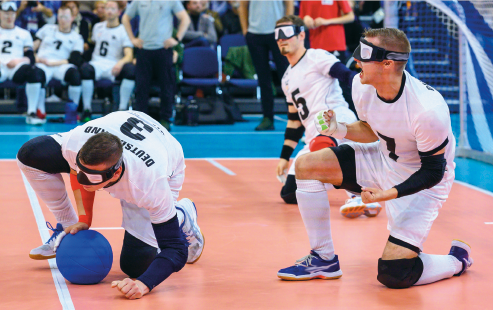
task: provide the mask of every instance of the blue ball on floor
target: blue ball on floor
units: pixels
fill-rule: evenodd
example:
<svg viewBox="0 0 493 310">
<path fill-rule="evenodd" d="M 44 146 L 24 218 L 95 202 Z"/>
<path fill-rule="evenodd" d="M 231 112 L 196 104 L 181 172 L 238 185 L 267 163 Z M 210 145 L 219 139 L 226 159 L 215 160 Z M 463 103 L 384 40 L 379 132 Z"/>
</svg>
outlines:
<svg viewBox="0 0 493 310">
<path fill-rule="evenodd" d="M 102 281 L 107 275 L 111 269 L 113 260 L 113 255 L 111 246 L 107 239 L 100 233 L 94 230 L 85 230 L 77 232 L 75 235 L 70 234 L 66 235 L 62 240 L 56 252 L 56 262 L 59 270 L 66 280 L 75 284 L 96 284 Z"/>
</svg>

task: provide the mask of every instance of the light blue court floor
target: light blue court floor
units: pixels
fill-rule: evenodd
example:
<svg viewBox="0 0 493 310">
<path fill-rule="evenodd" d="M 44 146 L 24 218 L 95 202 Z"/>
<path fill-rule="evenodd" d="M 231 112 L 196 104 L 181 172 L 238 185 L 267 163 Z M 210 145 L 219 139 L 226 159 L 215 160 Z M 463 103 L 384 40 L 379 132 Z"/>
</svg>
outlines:
<svg viewBox="0 0 493 310">
<path fill-rule="evenodd" d="M 183 146 L 185 157 L 189 158 L 278 158 L 284 141 L 284 132 L 286 124 L 286 115 L 280 115 L 275 117 L 275 131 L 257 132 L 253 130 L 259 123 L 262 116 L 254 115 L 245 115 L 246 122 L 238 122 L 233 125 L 201 125 L 193 127 L 187 126 L 173 126 L 171 132 Z M 21 116 L 0 116 L 0 141 L 2 146 L 0 150 L 0 159 L 15 159 L 18 149 L 28 140 L 41 135 L 48 135 L 68 131 L 77 126 L 60 123 L 47 123 L 42 126 L 25 125 L 25 118 Z M 456 180 L 493 192 L 493 165 L 470 159 L 456 158 Z M 454 133 L 457 140 L 458 132 L 458 124 L 457 119 L 458 115 L 452 114 L 452 122 Z M 295 154 L 302 147 L 301 143 L 296 149 Z"/>
</svg>

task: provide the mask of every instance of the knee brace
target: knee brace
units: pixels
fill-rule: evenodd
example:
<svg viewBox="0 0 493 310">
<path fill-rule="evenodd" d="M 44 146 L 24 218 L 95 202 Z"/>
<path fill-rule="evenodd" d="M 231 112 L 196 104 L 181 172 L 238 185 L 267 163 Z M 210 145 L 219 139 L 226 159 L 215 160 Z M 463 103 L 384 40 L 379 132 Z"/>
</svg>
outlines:
<svg viewBox="0 0 493 310">
<path fill-rule="evenodd" d="M 51 136 L 39 136 L 28 141 L 20 148 L 17 154 L 17 158 L 22 164 L 49 173 L 70 173 L 70 167 L 66 160 L 62 157 L 61 147 Z"/>
<path fill-rule="evenodd" d="M 131 63 L 126 63 L 122 68 L 122 69 L 120 73 L 117 78 L 117 80 L 121 80 L 126 79 L 131 80 L 135 80 L 135 65 L 134 65 Z"/>
<path fill-rule="evenodd" d="M 22 84 L 26 82 L 32 70 L 31 67 L 32 66 L 28 64 L 24 64 L 19 68 L 12 78 L 12 81 L 18 84 Z"/>
<path fill-rule="evenodd" d="M 35 66 L 32 66 L 30 71 L 27 77 L 27 83 L 40 83 L 43 85 L 47 84 L 46 83 L 46 76 L 43 70 Z"/>
<path fill-rule="evenodd" d="M 90 64 L 88 63 L 84 63 L 80 68 L 80 75 L 82 80 L 95 80 L 95 71 L 94 67 Z"/>
<path fill-rule="evenodd" d="M 147 269 L 155 258 L 157 254 L 157 248 L 151 246 L 147 244 L 125 231 L 124 239 L 120 259 L 120 266 L 121 270 L 131 278 L 136 278 L 142 275 Z"/>
<path fill-rule="evenodd" d="M 81 84 L 81 77 L 79 72 L 78 69 L 72 67 L 68 69 L 63 80 L 71 86 L 80 86 Z"/>
<path fill-rule="evenodd" d="M 423 261 L 418 257 L 410 259 L 384 260 L 379 259 L 378 264 L 378 273 L 377 280 L 381 283 L 389 288 L 393 288 L 397 289 L 404 288 L 408 288 L 416 283 L 422 275 L 423 269 Z"/>
<path fill-rule="evenodd" d="M 286 181 L 286 182 L 282 189 L 280 194 L 282 199 L 288 204 L 297 204 L 296 191 L 297 188 L 295 176 L 293 175 L 288 175 Z"/>
</svg>

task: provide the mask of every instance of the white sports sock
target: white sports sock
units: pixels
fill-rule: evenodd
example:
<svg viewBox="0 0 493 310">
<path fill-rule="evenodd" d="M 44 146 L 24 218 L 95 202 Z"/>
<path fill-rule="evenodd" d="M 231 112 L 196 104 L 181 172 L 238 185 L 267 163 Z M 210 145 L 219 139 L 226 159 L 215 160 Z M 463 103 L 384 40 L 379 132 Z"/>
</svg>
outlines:
<svg viewBox="0 0 493 310">
<path fill-rule="evenodd" d="M 123 79 L 121 84 L 120 87 L 120 96 L 119 111 L 123 111 L 128 109 L 128 105 L 130 98 L 135 86 L 135 81 L 126 79 Z"/>
<path fill-rule="evenodd" d="M 296 179 L 297 187 L 296 195 L 300 212 L 310 241 L 311 248 L 325 260 L 330 260 L 334 258 L 334 250 L 333 241 L 331 236 L 330 217 L 330 205 L 327 196 L 326 188 L 323 182 L 312 180 L 300 180 Z"/>
<path fill-rule="evenodd" d="M 68 89 L 68 95 L 69 99 L 73 101 L 74 103 L 78 105 L 80 100 L 82 87 L 80 86 L 69 86 Z"/>
<path fill-rule="evenodd" d="M 28 114 L 35 113 L 38 105 L 39 95 L 40 95 L 41 83 L 27 83 L 25 88 L 28 106 L 27 112 Z"/>
<path fill-rule="evenodd" d="M 93 93 L 94 95 L 94 82 L 91 78 L 91 80 L 82 80 L 82 84 L 81 89 L 82 87 L 82 93 L 83 109 L 86 110 L 92 111 L 92 106 L 91 108 Z"/>
<path fill-rule="evenodd" d="M 17 160 L 17 163 L 19 167 L 24 174 L 29 183 L 37 195 L 48 207 L 55 217 L 58 223 L 61 223 L 64 228 L 72 225 L 78 222 L 78 217 L 68 197 L 64 182 L 61 174 L 51 174 L 25 165 Z"/>
<path fill-rule="evenodd" d="M 46 112 L 45 104 L 46 96 L 46 90 L 45 88 L 41 88 L 39 94 L 38 102 L 37 106 L 37 110 L 38 108 L 42 114 L 45 114 Z"/>
<path fill-rule="evenodd" d="M 432 283 L 444 279 L 449 278 L 458 273 L 462 270 L 463 265 L 458 259 L 451 255 L 432 255 L 423 253 L 419 253 L 419 257 L 422 261 L 424 267 L 423 272 L 419 280 L 414 285 L 422 285 Z"/>
</svg>

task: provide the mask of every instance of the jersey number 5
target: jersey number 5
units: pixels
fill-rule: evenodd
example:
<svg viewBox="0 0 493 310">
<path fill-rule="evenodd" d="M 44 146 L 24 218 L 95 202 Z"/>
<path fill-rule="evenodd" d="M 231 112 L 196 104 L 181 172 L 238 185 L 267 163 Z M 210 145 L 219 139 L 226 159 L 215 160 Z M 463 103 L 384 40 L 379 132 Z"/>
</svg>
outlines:
<svg viewBox="0 0 493 310">
<path fill-rule="evenodd" d="M 140 132 L 144 130 L 150 133 L 153 131 L 153 128 L 139 119 L 132 117 L 131 117 L 127 119 L 127 120 L 120 128 L 121 132 L 130 138 L 136 140 L 141 141 L 145 139 L 145 135 L 144 137 Z"/>
<path fill-rule="evenodd" d="M 308 117 L 309 113 L 309 111 L 306 104 L 306 100 L 304 98 L 300 97 L 297 99 L 295 97 L 296 95 L 300 93 L 300 92 L 299 88 L 292 92 L 292 99 L 294 103 L 300 114 L 301 119 L 304 120 Z"/>
<path fill-rule="evenodd" d="M 389 157 L 395 161 L 397 161 L 397 160 L 399 156 L 395 154 L 396 146 L 395 139 L 393 138 L 388 137 L 377 132 L 378 136 L 382 139 L 386 141 L 387 149 L 390 153 L 389 152 Z"/>
</svg>

